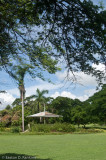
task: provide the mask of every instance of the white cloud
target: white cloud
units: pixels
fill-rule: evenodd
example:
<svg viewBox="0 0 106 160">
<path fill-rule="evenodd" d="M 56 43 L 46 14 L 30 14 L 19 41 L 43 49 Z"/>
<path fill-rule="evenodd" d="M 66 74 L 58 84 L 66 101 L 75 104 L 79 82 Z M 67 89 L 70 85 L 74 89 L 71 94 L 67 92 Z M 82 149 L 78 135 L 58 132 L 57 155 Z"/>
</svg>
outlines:
<svg viewBox="0 0 106 160">
<path fill-rule="evenodd" d="M 91 96 L 98 91 L 95 89 L 87 89 L 89 90 L 85 90 L 84 93 L 90 97 Z"/>
<path fill-rule="evenodd" d="M 55 98 L 59 96 L 63 97 L 67 97 L 73 99 L 79 99 L 81 101 L 85 101 L 86 100 L 96 92 L 96 90 L 94 89 L 88 89 L 90 90 L 86 90 L 84 91 L 84 95 L 82 96 L 77 96 L 71 93 L 72 92 L 62 91 L 61 93 L 59 92 L 55 92 L 55 93 L 50 96 L 54 98 Z"/>
<path fill-rule="evenodd" d="M 3 94 L 5 93 L 0 93 L 0 102 L 3 104 L 0 104 L 0 110 L 4 109 L 9 103 L 10 106 L 17 96 L 19 99 L 20 95 L 19 90 L 18 88 L 13 88 L 15 89 L 11 89 L 7 90 L 7 93 Z M 49 91 L 58 89 L 59 88 L 63 85 L 61 84 L 53 85 L 53 84 L 46 82 L 45 82 L 41 80 L 40 81 L 38 85 L 36 85 L 28 87 L 26 87 L 26 97 L 36 93 L 37 88 L 39 88 L 41 90 L 49 90 Z"/>
<path fill-rule="evenodd" d="M 73 72 L 75 76 L 77 81 L 74 81 L 74 83 L 80 84 L 86 86 L 97 86 L 97 83 L 96 78 L 91 75 L 88 75 L 83 72 Z M 70 83 L 74 78 L 73 74 L 70 72 L 69 73 L 67 76 L 67 70 L 63 71 L 65 72 L 57 72 L 56 75 L 58 79 L 59 80 L 63 81 L 64 80 L 69 82 Z M 106 73 L 105 66 L 105 65 L 100 63 L 99 65 L 93 64 L 92 67 L 93 67 L 97 70 L 99 70 L 105 73 L 104 74 Z"/>
<path fill-rule="evenodd" d="M 37 88 L 39 88 L 39 90 L 49 90 L 49 91 L 58 89 L 59 88 L 63 85 L 61 84 L 54 85 L 52 84 L 47 82 L 43 82 L 43 81 L 38 85 L 36 85 L 29 87 L 26 88 L 26 96 L 29 96 L 36 93 Z"/>
<path fill-rule="evenodd" d="M 97 85 L 96 78 L 91 76 L 91 75 L 84 74 L 83 72 L 80 72 L 75 75 L 78 77 L 79 77 L 78 82 L 80 84 L 84 84 L 82 85 L 87 86 L 91 85 L 92 86 L 96 86 Z"/>
<path fill-rule="evenodd" d="M 59 96 L 63 97 L 67 97 L 72 99 L 76 99 L 76 98 L 81 100 L 84 101 L 86 99 L 83 97 L 78 97 L 70 92 L 64 91 L 60 92 L 62 93 L 58 92 L 56 92 L 50 96 L 54 98 L 55 98 Z M 88 98 L 88 97 L 89 96 L 85 97 Z"/>
<path fill-rule="evenodd" d="M 58 84 L 53 84 L 40 80 L 39 81 L 39 85 L 38 83 L 35 85 L 28 87 L 25 88 L 26 92 L 26 96 L 29 96 L 36 93 L 37 88 L 39 88 L 39 90 L 47 90 L 52 91 L 50 90 L 55 90 L 62 87 L 64 85 L 60 83 Z M 18 88 L 16 88 L 8 90 L 8 94 L 9 93 L 17 97 L 21 96 L 20 95 L 19 90 Z"/>
<path fill-rule="evenodd" d="M 0 110 L 4 109 L 7 105 L 11 105 L 12 103 L 15 99 L 10 93 L 0 93 L 0 102 L 3 104 L 0 104 Z"/>
<path fill-rule="evenodd" d="M 58 79 L 58 84 L 53 85 L 53 84 L 37 79 L 36 80 L 36 85 L 33 85 L 29 87 L 26 87 L 26 97 L 36 93 L 37 88 L 39 88 L 41 90 L 48 90 L 53 92 L 54 94 L 51 95 L 51 97 L 55 98 L 59 96 L 68 97 L 73 99 L 77 98 L 81 100 L 82 101 L 86 100 L 89 97 L 93 95 L 96 91 L 95 89 L 91 89 L 87 90 L 84 91 L 84 87 L 82 90 L 83 90 L 83 96 L 82 93 L 78 96 L 75 94 L 73 94 L 70 92 L 63 90 L 64 82 L 59 82 L 61 81 L 59 80 L 63 81 L 64 79 L 67 75 L 67 71 L 63 71 L 65 72 L 58 72 L 57 71 L 56 76 Z M 9 89 L 6 94 L 1 93 L 0 96 L 0 101 L 3 103 L 0 106 L 0 110 L 6 107 L 6 105 L 10 104 L 16 99 L 13 97 L 17 97 L 19 98 L 20 96 L 18 88 L 13 88 L 15 89 Z M 95 78 L 90 75 L 87 75 L 82 72 L 77 72 L 79 73 L 75 73 L 76 77 L 77 77 L 77 81 L 85 86 L 91 86 L 95 87 L 97 85 L 96 80 Z M 94 67 L 102 71 L 106 68 L 105 67 L 103 64 L 95 65 L 93 63 L 93 67 Z M 70 77 L 72 77 L 72 73 L 71 72 L 69 73 Z M 81 92 L 78 88 L 78 92 L 77 93 Z M 62 89 L 60 93 L 59 90 L 61 89 Z M 68 85 L 70 82 L 67 84 Z M 56 81 L 55 79 L 54 81 Z"/>
<path fill-rule="evenodd" d="M 74 73 L 75 77 L 76 77 L 77 81 L 73 82 L 79 84 L 86 86 L 91 85 L 92 85 L 96 86 L 97 84 L 95 77 L 93 77 L 90 75 L 88 75 L 82 72 L 77 72 L 79 73 Z M 69 81 L 70 83 L 71 79 L 73 79 L 73 76 L 71 72 L 69 72 L 68 78 L 67 75 L 67 71 L 62 72 L 60 74 L 60 72 L 56 74 L 57 78 L 62 81 L 63 80 Z"/>
<path fill-rule="evenodd" d="M 91 66 L 97 70 L 99 70 L 105 73 L 106 72 L 105 68 L 106 69 L 104 64 L 99 63 L 99 65 L 94 64 Z"/>
<path fill-rule="evenodd" d="M 7 90 L 7 92 L 17 97 L 21 96 L 20 95 L 19 90 L 18 88 L 13 88 L 15 89 L 11 89 Z"/>
</svg>

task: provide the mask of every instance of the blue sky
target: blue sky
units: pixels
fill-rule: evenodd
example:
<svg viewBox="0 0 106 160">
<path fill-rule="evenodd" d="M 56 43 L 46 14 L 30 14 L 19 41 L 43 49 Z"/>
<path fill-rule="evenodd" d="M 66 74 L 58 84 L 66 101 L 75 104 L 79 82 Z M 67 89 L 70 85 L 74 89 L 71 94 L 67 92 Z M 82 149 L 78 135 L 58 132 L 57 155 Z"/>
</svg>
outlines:
<svg viewBox="0 0 106 160">
<path fill-rule="evenodd" d="M 71 81 L 66 82 L 64 79 L 66 76 L 67 72 L 64 68 L 63 70 L 56 73 L 57 74 L 52 75 L 45 73 L 44 72 L 45 77 L 50 78 L 54 84 L 49 83 L 45 81 L 43 81 L 37 78 L 36 79 L 32 79 L 29 75 L 26 75 L 25 80 L 26 96 L 29 96 L 36 93 L 36 89 L 38 88 L 41 90 L 45 89 L 49 90 L 49 94 L 46 96 L 50 96 L 55 98 L 58 96 L 68 97 L 73 99 L 77 98 L 83 101 L 87 99 L 91 96 L 96 92 L 96 86 L 97 84 L 95 78 L 90 75 L 85 75 L 83 72 L 75 73 L 78 78 L 78 85 L 76 82 L 73 86 L 71 83 Z M 11 104 L 15 99 L 15 98 L 19 98 L 19 92 L 18 87 L 16 83 L 9 75 L 2 71 L 0 71 L 0 90 L 6 90 L 7 92 L 6 94 L 0 93 L 0 100 L 2 103 L 0 106 L 0 110 L 1 110 L 6 107 L 7 104 Z M 101 70 L 105 67 L 101 64 L 98 65 L 100 66 L 95 66 Z M 98 1 L 99 3 L 99 0 L 93 0 L 93 1 L 96 5 Z M 106 1 L 104 0 L 103 1 L 106 7 Z M 72 76 L 71 74 L 70 72 L 70 76 Z M 80 82 L 80 86 L 79 84 Z M 63 69 L 63 66 L 62 67 Z"/>
</svg>

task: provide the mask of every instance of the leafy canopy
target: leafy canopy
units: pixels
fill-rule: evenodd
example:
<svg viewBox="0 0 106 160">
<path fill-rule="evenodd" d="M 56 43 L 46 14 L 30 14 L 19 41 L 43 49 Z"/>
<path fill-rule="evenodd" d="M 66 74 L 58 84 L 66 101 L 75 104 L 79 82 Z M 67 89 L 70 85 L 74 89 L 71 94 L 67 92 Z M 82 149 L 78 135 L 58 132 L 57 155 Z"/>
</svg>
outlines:
<svg viewBox="0 0 106 160">
<path fill-rule="evenodd" d="M 1 68 L 5 68 L 10 63 L 11 63 L 10 59 L 16 59 L 23 58 L 23 55 L 25 55 L 27 60 L 35 66 L 36 66 L 53 73 L 56 71 L 54 68 L 55 61 L 51 60 L 52 57 L 55 57 L 58 61 L 62 57 L 64 57 L 66 63 L 66 67 L 73 72 L 77 72 L 82 71 L 87 74 L 91 74 L 96 77 L 99 82 L 105 77 L 105 73 L 100 71 L 93 68 L 93 64 L 97 64 L 101 63 L 106 65 L 106 59 L 105 55 L 106 51 L 106 32 L 105 28 L 106 20 L 106 11 L 101 6 L 94 5 L 91 0 L 83 0 L 85 1 L 77 0 L 44 0 L 46 1 L 38 0 L 31 1 L 29 0 L 16 0 L 6 0 L 8 1 L 0 0 L 0 33 L 1 31 L 0 40 L 0 64 Z M 52 66 L 51 61 L 53 64 Z"/>
</svg>

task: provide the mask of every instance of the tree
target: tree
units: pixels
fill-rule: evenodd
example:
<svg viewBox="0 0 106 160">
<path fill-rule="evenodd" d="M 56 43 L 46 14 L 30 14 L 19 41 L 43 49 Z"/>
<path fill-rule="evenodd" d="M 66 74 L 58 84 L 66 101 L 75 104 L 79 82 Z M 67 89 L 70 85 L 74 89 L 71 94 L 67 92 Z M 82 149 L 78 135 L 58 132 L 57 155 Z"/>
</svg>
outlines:
<svg viewBox="0 0 106 160">
<path fill-rule="evenodd" d="M 97 122 L 95 123 L 100 122 L 101 122 L 105 124 L 106 124 L 106 85 L 105 83 L 102 87 L 102 88 L 99 92 L 95 93 L 92 97 L 88 97 L 90 98 L 86 101 L 89 103 L 89 107 L 88 105 L 89 108 L 92 122 Z"/>
<path fill-rule="evenodd" d="M 79 129 L 80 124 L 83 124 L 85 129 L 85 124 L 89 122 L 89 120 L 88 116 L 86 112 L 86 110 L 83 110 L 85 109 L 81 106 L 75 106 L 77 107 L 73 108 L 71 112 L 72 122 L 76 123 L 78 126 Z"/>
<path fill-rule="evenodd" d="M 31 72 L 32 74 L 31 69 L 33 69 L 33 67 L 28 65 L 24 65 L 26 64 L 22 65 L 20 63 L 20 67 L 19 65 L 17 66 L 13 66 L 12 71 L 13 69 L 12 74 L 12 76 L 16 81 L 17 82 L 20 93 L 20 97 L 22 104 L 22 130 L 24 133 L 24 105 L 25 91 L 24 80 L 26 73 L 27 73 L 31 74 Z"/>
<path fill-rule="evenodd" d="M 36 0 L 32 1 L 28 0 L 21 1 L 21 0 L 16 1 L 12 0 L 5 1 L 3 0 L 0 3 L 0 19 L 1 17 L 0 26 L 1 35 L 0 38 L 1 44 L 0 55 L 0 66 L 5 69 L 8 69 L 8 64 L 11 64 L 10 58 L 17 59 L 24 58 L 20 55 L 24 53 L 32 64 L 36 66 L 36 63 L 39 58 L 39 53 L 45 53 L 50 56 L 54 56 L 58 60 L 62 57 L 64 57 L 66 64 L 67 69 L 73 73 L 81 71 L 87 74 L 91 74 L 96 77 L 99 82 L 105 77 L 104 72 L 101 72 L 93 67 L 93 64 L 97 64 L 101 63 L 106 66 L 106 59 L 105 55 L 106 45 L 106 38 L 105 36 L 106 32 L 105 28 L 106 20 L 106 12 L 100 4 L 100 6 L 94 5 L 92 1 L 88 0 L 80 1 L 82 0 L 60 0 L 62 1 L 56 0 L 46 1 Z M 44 60 L 42 59 L 46 56 L 40 54 L 40 59 Z M 34 28 L 36 28 L 36 34 L 34 29 Z M 32 34 L 35 35 L 32 38 Z M 73 80 L 76 80 L 75 76 Z"/>
<path fill-rule="evenodd" d="M 14 107 L 17 105 L 21 105 L 21 99 L 20 98 L 16 98 L 12 104 L 13 108 Z"/>
<path fill-rule="evenodd" d="M 55 113 L 56 113 L 63 116 L 63 121 L 66 122 L 71 122 L 71 115 L 70 117 L 71 113 L 71 109 L 73 108 L 73 104 L 74 100 L 71 99 L 66 97 L 59 97 L 61 96 L 58 97 L 52 101 L 51 105 L 53 108 Z"/>
<path fill-rule="evenodd" d="M 5 109 L 7 110 L 11 110 L 12 109 L 10 105 L 7 105 Z"/>
<path fill-rule="evenodd" d="M 36 94 L 29 97 L 32 99 L 32 98 L 36 98 L 37 104 L 38 102 L 37 106 L 37 110 L 39 113 L 40 109 L 40 105 L 41 103 L 45 103 L 45 98 L 44 94 L 47 94 L 48 92 L 48 90 L 44 90 L 40 91 L 39 89 L 36 90 Z"/>
</svg>

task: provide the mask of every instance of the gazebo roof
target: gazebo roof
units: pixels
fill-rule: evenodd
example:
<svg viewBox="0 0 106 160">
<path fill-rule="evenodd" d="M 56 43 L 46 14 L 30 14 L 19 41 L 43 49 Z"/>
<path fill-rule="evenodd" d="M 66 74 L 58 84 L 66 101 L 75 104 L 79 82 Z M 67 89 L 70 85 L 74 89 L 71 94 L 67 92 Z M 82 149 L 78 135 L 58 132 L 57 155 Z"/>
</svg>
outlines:
<svg viewBox="0 0 106 160">
<path fill-rule="evenodd" d="M 45 112 L 42 112 L 35 114 L 27 116 L 28 117 L 63 117 L 61 115 L 57 115 L 49 112 L 47 111 L 43 111 Z"/>
</svg>

